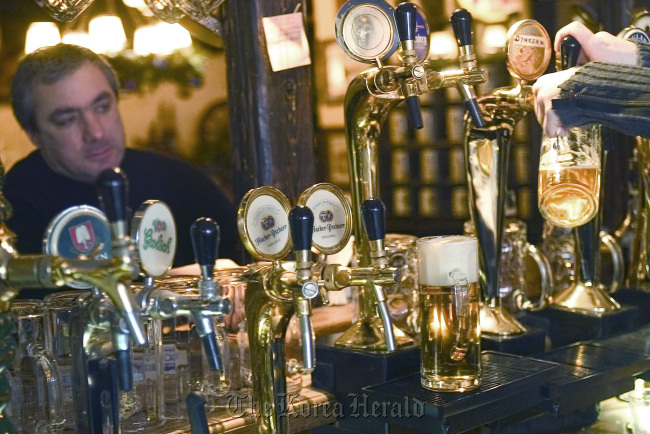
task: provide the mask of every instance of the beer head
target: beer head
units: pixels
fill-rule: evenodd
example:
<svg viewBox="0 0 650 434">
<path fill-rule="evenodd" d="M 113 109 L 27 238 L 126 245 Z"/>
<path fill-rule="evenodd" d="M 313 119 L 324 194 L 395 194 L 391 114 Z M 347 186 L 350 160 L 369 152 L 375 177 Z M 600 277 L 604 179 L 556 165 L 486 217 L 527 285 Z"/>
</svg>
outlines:
<svg viewBox="0 0 650 434">
<path fill-rule="evenodd" d="M 478 282 L 478 243 L 476 238 L 467 236 L 454 235 L 450 236 L 437 236 L 425 237 L 417 239 L 419 281 L 420 285 L 443 287 L 454 285 L 454 279 L 448 275 L 451 270 L 458 269 L 465 273 L 468 283 Z"/>
</svg>

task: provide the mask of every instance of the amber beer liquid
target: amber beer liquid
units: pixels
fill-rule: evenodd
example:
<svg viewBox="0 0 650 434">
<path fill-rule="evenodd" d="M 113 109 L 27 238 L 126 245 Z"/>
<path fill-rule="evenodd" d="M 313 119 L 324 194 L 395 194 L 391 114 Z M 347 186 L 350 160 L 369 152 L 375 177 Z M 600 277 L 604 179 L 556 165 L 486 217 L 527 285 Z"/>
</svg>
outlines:
<svg viewBox="0 0 650 434">
<path fill-rule="evenodd" d="M 481 382 L 481 360 L 479 312 L 478 263 L 478 246 L 476 238 L 465 236 L 423 237 L 417 240 L 419 275 L 419 294 L 421 350 L 421 383 L 425 388 L 436 391 L 462 392 L 478 388 Z"/>
<path fill-rule="evenodd" d="M 597 215 L 599 204 L 601 164 L 600 159 L 600 130 L 598 126 L 587 128 L 571 128 L 569 137 L 545 137 L 542 144 L 539 169 L 538 186 L 538 205 L 540 212 L 544 218 L 554 225 L 561 227 L 571 228 L 584 225 Z"/>
</svg>

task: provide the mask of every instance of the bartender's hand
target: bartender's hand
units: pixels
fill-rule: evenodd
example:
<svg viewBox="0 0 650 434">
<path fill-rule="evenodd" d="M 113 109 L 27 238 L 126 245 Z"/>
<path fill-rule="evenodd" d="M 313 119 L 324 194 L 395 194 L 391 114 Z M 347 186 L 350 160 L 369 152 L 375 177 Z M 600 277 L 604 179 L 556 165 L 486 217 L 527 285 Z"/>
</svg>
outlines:
<svg viewBox="0 0 650 434">
<path fill-rule="evenodd" d="M 559 98 L 561 90 L 559 86 L 571 77 L 579 68 L 570 68 L 570 69 L 544 75 L 537 80 L 533 87 L 534 104 L 535 112 L 538 121 L 542 127 L 544 133 L 547 137 L 568 136 L 568 127 L 564 126 L 554 110 L 552 110 L 552 101 Z"/>
<path fill-rule="evenodd" d="M 556 56 L 560 56 L 560 45 L 563 38 L 570 35 L 576 38 L 582 47 L 578 61 L 579 66 L 591 61 L 600 61 L 632 65 L 639 65 L 639 60 L 636 45 L 630 41 L 619 38 L 607 32 L 594 33 L 583 24 L 579 22 L 572 22 L 559 30 L 556 34 L 554 44 Z M 542 127 L 545 134 L 550 137 L 568 135 L 568 128 L 561 123 L 557 115 L 552 109 L 552 100 L 559 98 L 561 92 L 559 86 L 571 77 L 579 68 L 571 68 L 571 69 L 545 75 L 539 78 L 533 86 L 533 94 L 535 101 L 535 113 L 538 121 Z"/>
</svg>

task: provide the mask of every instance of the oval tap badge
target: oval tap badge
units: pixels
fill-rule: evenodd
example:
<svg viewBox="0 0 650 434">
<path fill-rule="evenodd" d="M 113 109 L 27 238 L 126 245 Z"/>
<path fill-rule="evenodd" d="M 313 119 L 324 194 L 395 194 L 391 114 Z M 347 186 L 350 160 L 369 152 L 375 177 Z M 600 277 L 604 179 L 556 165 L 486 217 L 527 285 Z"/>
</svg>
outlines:
<svg viewBox="0 0 650 434">
<path fill-rule="evenodd" d="M 298 204 L 309 207 L 312 211 L 315 217 L 312 240 L 312 244 L 321 254 L 335 254 L 345 247 L 350 237 L 352 229 L 352 220 L 351 207 L 347 198 L 340 188 L 332 184 L 320 183 L 306 189 L 299 197 Z"/>
<path fill-rule="evenodd" d="M 75 259 L 81 257 L 87 257 L 95 259 L 109 259 L 111 255 L 111 246 L 112 236 L 108 220 L 103 212 L 93 206 L 82 205 L 68 208 L 60 213 L 52 220 L 47 229 L 43 241 L 43 250 L 45 254 L 58 256 L 67 259 Z M 79 289 L 86 289 L 91 287 L 90 285 L 72 282 L 67 285 Z"/>
<path fill-rule="evenodd" d="M 164 275 L 173 264 L 176 251 L 177 239 L 175 220 L 169 207 L 163 202 L 155 200 L 149 200 L 144 202 L 134 216 L 131 228 L 131 236 L 136 244 L 136 251 L 143 270 L 147 276 L 158 277 Z"/>
<path fill-rule="evenodd" d="M 289 199 L 279 190 L 271 186 L 264 186 L 250 190 L 242 200 L 238 212 L 238 226 L 240 237 L 248 252 L 257 259 L 272 260 L 279 260 L 287 256 L 291 250 L 291 240 L 288 216 L 290 209 Z"/>
</svg>

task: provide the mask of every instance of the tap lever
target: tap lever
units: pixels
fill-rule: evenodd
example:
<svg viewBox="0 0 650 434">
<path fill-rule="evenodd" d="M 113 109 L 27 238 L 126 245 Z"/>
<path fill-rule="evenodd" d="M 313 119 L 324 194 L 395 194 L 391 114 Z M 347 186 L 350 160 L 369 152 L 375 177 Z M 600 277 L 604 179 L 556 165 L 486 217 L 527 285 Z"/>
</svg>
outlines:
<svg viewBox="0 0 650 434">
<path fill-rule="evenodd" d="M 214 272 L 215 262 L 217 258 L 218 247 L 220 238 L 220 229 L 218 223 L 209 218 L 198 218 L 192 225 L 190 231 L 196 261 L 199 265 L 201 270 L 202 279 L 199 283 L 199 288 L 201 295 L 209 299 L 214 299 L 217 295 L 217 284 L 214 278 Z"/>
<path fill-rule="evenodd" d="M 314 218 L 313 213 L 309 207 L 305 206 L 296 206 L 289 213 L 289 219 L 290 227 L 294 249 L 296 251 L 310 251 L 311 247 L 314 224 Z"/>
<path fill-rule="evenodd" d="M 131 354 L 131 347 L 128 333 L 121 330 L 113 330 L 114 349 L 114 354 L 116 361 L 116 365 L 119 387 L 122 392 L 127 392 L 133 389 L 133 378 Z"/>
<path fill-rule="evenodd" d="M 119 168 L 104 170 L 99 176 L 97 183 L 97 192 L 102 206 L 113 231 L 113 240 L 121 240 L 127 237 L 128 232 L 127 205 L 127 200 L 128 180 L 125 174 Z"/>
<path fill-rule="evenodd" d="M 561 69 L 564 70 L 568 69 L 577 65 L 579 56 L 581 50 L 581 46 L 577 39 L 571 35 L 567 35 L 561 42 Z"/>
<path fill-rule="evenodd" d="M 209 429 L 207 419 L 205 412 L 205 405 L 206 401 L 204 397 L 194 392 L 188 395 L 186 399 L 188 417 L 190 424 L 191 434 L 209 434 Z"/>
<path fill-rule="evenodd" d="M 369 241 L 385 240 L 385 204 L 379 199 L 368 199 L 362 205 L 362 213 L 363 221 Z"/>
<path fill-rule="evenodd" d="M 215 332 L 213 331 L 201 337 L 203 347 L 209 366 L 211 370 L 218 370 L 222 369 L 222 364 Z"/>
<path fill-rule="evenodd" d="M 454 11 L 451 16 L 451 25 L 459 47 L 469 46 L 473 44 L 472 37 L 472 15 L 465 9 L 460 8 Z"/>
</svg>

